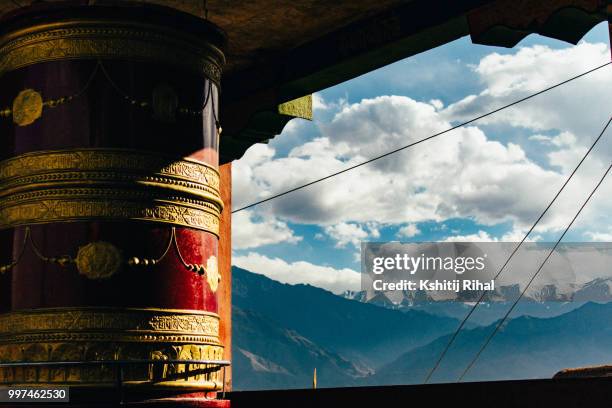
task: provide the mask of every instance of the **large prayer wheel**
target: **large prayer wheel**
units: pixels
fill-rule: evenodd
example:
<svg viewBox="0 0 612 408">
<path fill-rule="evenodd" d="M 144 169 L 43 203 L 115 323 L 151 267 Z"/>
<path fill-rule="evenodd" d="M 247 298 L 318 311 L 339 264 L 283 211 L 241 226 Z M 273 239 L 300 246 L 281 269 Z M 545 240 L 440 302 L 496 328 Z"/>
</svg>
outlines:
<svg viewBox="0 0 612 408">
<path fill-rule="evenodd" d="M 220 282 L 218 253 L 219 221 L 223 205 L 219 191 L 218 152 L 219 140 L 218 99 L 225 36 L 209 22 L 162 7 L 89 5 L 85 2 L 68 6 L 38 5 L 6 17 L 0 23 L 0 257 L 0 363 L 13 363 L 0 368 L 0 385 L 68 386 L 84 395 L 105 395 L 104 391 L 121 386 L 128 402 L 131 394 L 148 401 L 179 397 L 199 406 L 219 406 L 225 402 L 214 399 L 223 386 L 224 347 L 220 340 L 217 290 Z"/>
</svg>

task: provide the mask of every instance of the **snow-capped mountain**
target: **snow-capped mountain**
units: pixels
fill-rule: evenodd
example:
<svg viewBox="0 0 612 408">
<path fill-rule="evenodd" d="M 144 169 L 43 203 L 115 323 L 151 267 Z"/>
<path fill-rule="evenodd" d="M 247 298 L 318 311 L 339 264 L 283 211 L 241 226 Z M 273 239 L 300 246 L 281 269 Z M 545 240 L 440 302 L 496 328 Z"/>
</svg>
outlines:
<svg viewBox="0 0 612 408">
<path fill-rule="evenodd" d="M 612 302 L 612 278 L 598 278 L 583 284 L 565 283 L 549 283 L 531 286 L 523 297 L 523 301 L 529 301 L 541 303 L 557 301 L 562 302 L 585 302 L 589 301 L 602 302 Z M 400 292 L 396 291 L 389 294 L 379 292 L 373 296 L 365 291 L 347 291 L 343 294 L 345 298 L 392 308 L 402 308 L 412 306 L 420 302 L 436 302 L 438 298 L 428 291 L 418 290 Z M 488 302 L 511 302 L 517 299 L 523 289 L 519 284 L 496 286 L 495 291 L 491 293 L 487 293 L 484 300 Z M 467 302 L 475 300 L 470 298 L 462 298 L 461 293 L 456 300 Z"/>
</svg>

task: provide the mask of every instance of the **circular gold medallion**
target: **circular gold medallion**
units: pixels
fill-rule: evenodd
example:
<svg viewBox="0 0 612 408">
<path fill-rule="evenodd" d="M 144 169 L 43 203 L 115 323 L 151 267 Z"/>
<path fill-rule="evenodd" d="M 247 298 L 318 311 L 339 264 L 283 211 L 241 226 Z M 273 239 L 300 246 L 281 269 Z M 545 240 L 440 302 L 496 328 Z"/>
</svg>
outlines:
<svg viewBox="0 0 612 408">
<path fill-rule="evenodd" d="M 110 243 L 101 241 L 97 241 L 79 248 L 76 259 L 76 263 L 79 273 L 90 279 L 103 279 L 108 278 L 115 274 L 121 266 L 122 262 L 122 258 L 120 250 Z"/>
<path fill-rule="evenodd" d="M 19 93 L 13 102 L 13 122 L 19 126 L 26 126 L 34 122 L 41 116 L 43 108 L 43 102 L 41 94 L 31 89 L 25 89 Z"/>
</svg>

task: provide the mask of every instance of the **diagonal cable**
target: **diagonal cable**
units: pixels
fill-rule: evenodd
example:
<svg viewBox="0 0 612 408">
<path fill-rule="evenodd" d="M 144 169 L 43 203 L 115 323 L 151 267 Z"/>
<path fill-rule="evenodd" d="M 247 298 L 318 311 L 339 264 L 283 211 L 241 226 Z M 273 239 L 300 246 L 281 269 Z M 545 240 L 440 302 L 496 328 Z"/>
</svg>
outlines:
<svg viewBox="0 0 612 408">
<path fill-rule="evenodd" d="M 274 195 L 259 201 L 247 205 L 232 211 L 232 214 L 272 200 L 323 181 L 386 157 L 424 142 L 442 135 L 496 113 L 506 109 L 530 99 L 575 80 L 607 66 L 612 63 L 611 61 L 606 63 L 546 88 L 493 110 L 437 133 L 416 141 L 375 157 L 326 176 L 312 181 L 302 185 Z"/>
<path fill-rule="evenodd" d="M 537 270 L 532 276 L 525 287 L 501 320 L 499 321 L 494 330 L 489 336 L 478 352 L 465 369 L 457 381 L 461 382 L 465 376 L 473 366 L 483 352 L 504 323 L 540 272 L 548 260 L 552 255 L 564 237 L 580 214 L 607 176 L 612 168 L 612 164 L 611 163 L 597 184 L 588 196 L 563 232 Z"/>
<path fill-rule="evenodd" d="M 504 270 L 510 261 L 514 256 L 557 199 L 586 159 L 591 152 L 602 137 L 612 121 L 612 116 L 611 116 L 598 136 L 565 181 L 561 187 L 527 232 L 522 239 L 514 249 L 496 274 L 493 279 L 497 280 Z M 480 303 L 481 303 L 486 295 L 486 291 L 483 291 L 476 303 L 472 307 L 453 334 L 426 377 L 424 383 L 428 382 L 439 367 L 441 363 L 459 334 Z"/>
</svg>

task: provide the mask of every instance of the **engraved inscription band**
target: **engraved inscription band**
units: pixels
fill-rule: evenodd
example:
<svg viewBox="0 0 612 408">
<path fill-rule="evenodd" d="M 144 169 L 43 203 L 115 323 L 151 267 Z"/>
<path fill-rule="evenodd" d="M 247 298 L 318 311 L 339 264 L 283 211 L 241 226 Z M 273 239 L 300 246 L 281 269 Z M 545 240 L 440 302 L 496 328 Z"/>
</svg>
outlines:
<svg viewBox="0 0 612 408">
<path fill-rule="evenodd" d="M 165 388 L 189 388 L 197 390 L 218 390 L 221 386 L 220 367 L 213 364 L 194 364 L 176 363 L 172 361 L 198 360 L 217 361 L 223 360 L 223 348 L 219 341 L 219 317 L 214 313 L 189 310 L 179 310 L 127 308 L 59 308 L 22 311 L 0 315 L 0 361 L 9 363 L 69 361 L 148 360 L 168 360 L 168 364 L 126 364 L 124 382 L 126 386 L 146 385 Z M 96 366 L 44 366 L 30 367 L 22 366 L 0 368 L 0 384 L 47 384 L 81 386 L 111 386 L 116 380 L 116 372 L 112 368 Z"/>
<path fill-rule="evenodd" d="M 181 66 L 189 70 L 203 75 L 218 84 L 221 76 L 221 67 L 225 61 L 222 53 L 216 46 L 193 35 L 157 26 L 128 21 L 106 20 L 74 20 L 37 25 L 0 36 L 0 75 L 26 66 L 51 61 L 81 59 L 122 59 L 164 63 Z"/>
<path fill-rule="evenodd" d="M 128 219 L 164 223 L 195 228 L 218 235 L 220 213 L 223 207 L 219 192 L 219 172 L 207 164 L 192 159 L 168 157 L 155 153 L 121 149 L 77 149 L 73 150 L 43 151 L 29 153 L 0 162 L 0 228 L 43 223 L 100 219 L 124 220 Z"/>
</svg>

